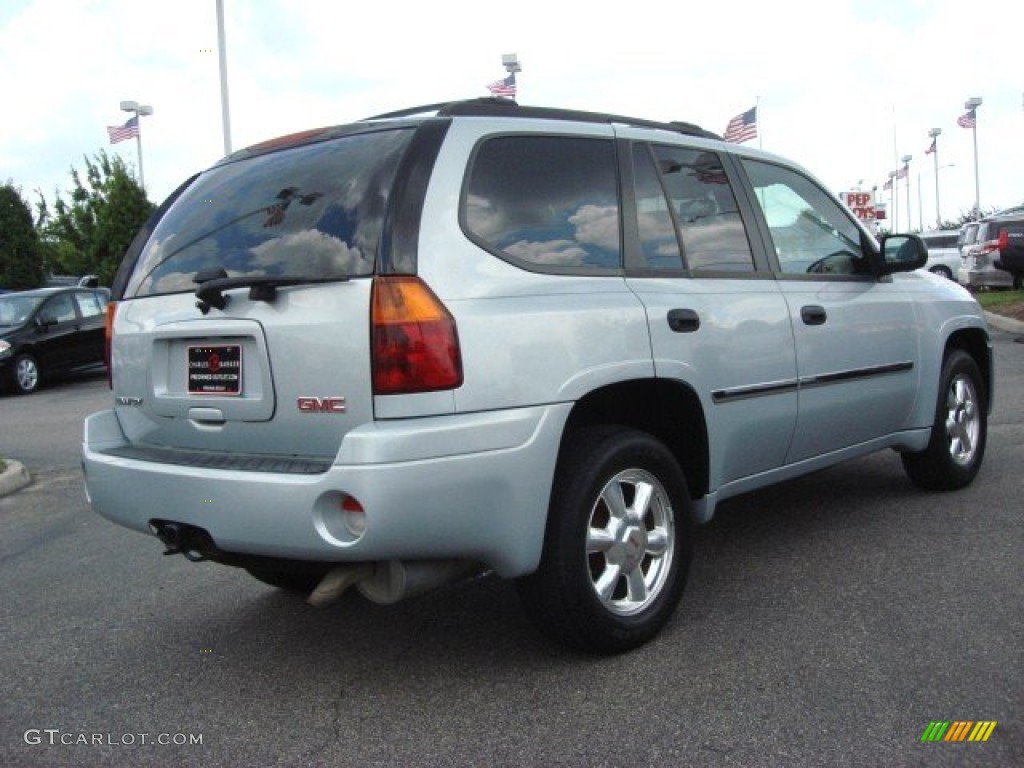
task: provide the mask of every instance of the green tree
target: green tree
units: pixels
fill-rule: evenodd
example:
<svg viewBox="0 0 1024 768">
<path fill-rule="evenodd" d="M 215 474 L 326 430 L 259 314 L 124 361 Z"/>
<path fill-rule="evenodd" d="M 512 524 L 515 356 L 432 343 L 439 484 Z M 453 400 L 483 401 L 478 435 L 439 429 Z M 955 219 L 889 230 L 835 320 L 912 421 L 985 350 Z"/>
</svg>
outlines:
<svg viewBox="0 0 1024 768">
<path fill-rule="evenodd" d="M 9 182 L 0 187 L 0 287 L 18 290 L 40 287 L 44 280 L 44 271 L 39 240 L 33 224 L 31 209 L 21 196 L 20 191 Z"/>
<path fill-rule="evenodd" d="M 145 223 L 155 208 L 118 155 L 110 156 L 103 149 L 92 159 L 85 157 L 84 179 L 77 169 L 71 168 L 73 186 L 68 204 L 58 196 L 54 204 L 54 213 L 50 215 L 45 199 L 41 199 L 38 208 L 48 256 L 63 273 L 76 275 L 96 274 L 102 284 L 110 284 L 124 254 L 138 229 Z"/>
</svg>

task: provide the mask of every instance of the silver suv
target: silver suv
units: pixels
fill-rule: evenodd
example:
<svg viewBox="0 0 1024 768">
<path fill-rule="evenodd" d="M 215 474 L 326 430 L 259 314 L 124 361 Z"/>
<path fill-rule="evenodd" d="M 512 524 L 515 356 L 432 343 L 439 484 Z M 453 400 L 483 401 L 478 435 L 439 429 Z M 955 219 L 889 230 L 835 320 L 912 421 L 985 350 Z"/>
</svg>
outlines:
<svg viewBox="0 0 1024 768">
<path fill-rule="evenodd" d="M 85 421 L 84 464 L 88 498 L 100 515 L 160 538 L 169 552 L 244 568 L 262 582 L 307 592 L 318 606 L 351 587 L 385 604 L 464 575 L 488 570 L 515 580 L 528 614 L 556 641 L 600 654 L 628 650 L 650 639 L 670 617 L 682 593 L 691 557 L 693 525 L 708 521 L 721 500 L 881 449 L 896 448 L 912 481 L 927 489 L 956 489 L 972 482 L 982 461 L 992 390 L 992 354 L 983 314 L 965 289 L 920 273 L 927 251 L 913 235 L 873 237 L 812 175 L 779 157 L 723 141 L 693 125 L 529 107 L 498 99 L 437 105 L 283 138 L 236 153 L 181 185 L 138 236 L 116 277 L 110 323 L 113 405 Z"/>
</svg>

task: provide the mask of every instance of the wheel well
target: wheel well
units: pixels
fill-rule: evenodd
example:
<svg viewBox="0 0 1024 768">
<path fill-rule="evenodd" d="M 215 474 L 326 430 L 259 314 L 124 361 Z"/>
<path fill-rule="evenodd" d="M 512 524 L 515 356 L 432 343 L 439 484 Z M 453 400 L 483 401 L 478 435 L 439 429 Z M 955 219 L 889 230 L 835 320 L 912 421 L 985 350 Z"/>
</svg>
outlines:
<svg viewBox="0 0 1024 768">
<path fill-rule="evenodd" d="M 699 398 L 691 388 L 678 381 L 648 379 L 623 382 L 607 386 L 587 394 L 576 403 L 569 417 L 563 438 L 572 431 L 581 427 L 605 424 L 614 424 L 637 428 L 652 434 L 666 445 L 676 458 L 685 475 L 691 497 L 695 499 L 705 496 L 708 491 L 708 443 L 706 423 Z"/>
<path fill-rule="evenodd" d="M 987 336 L 981 329 L 964 329 L 954 333 L 947 339 L 944 355 L 949 353 L 953 349 L 962 349 L 973 358 L 981 373 L 985 387 L 987 407 L 991 410 L 992 402 L 990 395 L 992 391 L 992 366 L 991 351 Z"/>
</svg>

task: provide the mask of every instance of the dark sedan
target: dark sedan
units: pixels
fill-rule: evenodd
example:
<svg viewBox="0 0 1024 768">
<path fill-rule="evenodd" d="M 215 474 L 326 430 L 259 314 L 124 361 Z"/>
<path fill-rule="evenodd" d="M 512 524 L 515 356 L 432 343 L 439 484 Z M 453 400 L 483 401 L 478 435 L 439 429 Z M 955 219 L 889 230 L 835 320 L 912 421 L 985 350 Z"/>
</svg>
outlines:
<svg viewBox="0 0 1024 768">
<path fill-rule="evenodd" d="M 104 289 L 69 288 L 45 288 L 0 295 L 0 381 L 22 395 L 35 391 L 44 378 L 76 370 L 103 365 L 105 356 L 104 317 L 109 294 Z"/>
</svg>

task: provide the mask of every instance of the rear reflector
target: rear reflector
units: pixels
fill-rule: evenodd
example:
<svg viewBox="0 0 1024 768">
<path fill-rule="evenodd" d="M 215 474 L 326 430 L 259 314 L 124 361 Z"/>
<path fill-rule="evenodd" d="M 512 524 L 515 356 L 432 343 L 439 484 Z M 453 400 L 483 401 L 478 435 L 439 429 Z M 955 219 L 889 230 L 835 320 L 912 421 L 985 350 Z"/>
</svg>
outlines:
<svg viewBox="0 0 1024 768">
<path fill-rule="evenodd" d="M 461 386 L 463 379 L 460 349 L 455 321 L 446 308 L 426 284 L 416 277 L 376 277 L 373 286 L 371 329 L 372 341 L 373 386 L 376 395 L 402 394 L 453 389 Z"/>
</svg>

